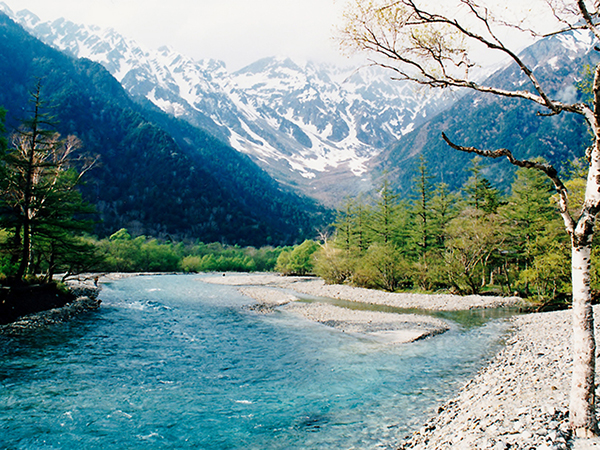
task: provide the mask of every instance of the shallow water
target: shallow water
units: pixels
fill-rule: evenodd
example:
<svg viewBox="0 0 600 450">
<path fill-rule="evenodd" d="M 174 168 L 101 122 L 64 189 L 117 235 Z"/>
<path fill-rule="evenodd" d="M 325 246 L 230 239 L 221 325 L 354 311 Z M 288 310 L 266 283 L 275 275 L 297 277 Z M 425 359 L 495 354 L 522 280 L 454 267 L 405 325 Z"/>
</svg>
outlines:
<svg viewBox="0 0 600 450">
<path fill-rule="evenodd" d="M 255 314 L 243 308 L 254 301 L 239 294 L 235 288 L 202 283 L 198 275 L 132 277 L 105 285 L 101 295 L 102 308 L 66 323 L 36 330 L 0 334 L 0 448 L 19 449 L 370 449 L 395 448 L 402 438 L 416 428 L 497 350 L 508 325 L 503 320 L 492 320 L 478 326 L 455 326 L 445 334 L 413 344 L 390 346 L 338 332 L 282 312 L 266 315 Z"/>
</svg>

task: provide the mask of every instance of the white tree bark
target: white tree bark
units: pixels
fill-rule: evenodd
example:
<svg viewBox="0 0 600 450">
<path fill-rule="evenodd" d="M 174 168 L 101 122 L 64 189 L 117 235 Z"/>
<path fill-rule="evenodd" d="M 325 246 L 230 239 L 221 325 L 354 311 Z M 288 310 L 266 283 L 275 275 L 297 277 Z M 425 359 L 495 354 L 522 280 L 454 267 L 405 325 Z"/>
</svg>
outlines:
<svg viewBox="0 0 600 450">
<path fill-rule="evenodd" d="M 573 243 L 572 255 L 573 307 L 572 311 L 573 331 L 573 371 L 570 404 L 570 420 L 572 429 L 577 437 L 591 437 L 595 435 L 597 427 L 595 412 L 595 343 L 593 314 L 589 284 L 590 276 L 590 259 L 591 249 L 589 245 L 581 247 Z"/>
</svg>

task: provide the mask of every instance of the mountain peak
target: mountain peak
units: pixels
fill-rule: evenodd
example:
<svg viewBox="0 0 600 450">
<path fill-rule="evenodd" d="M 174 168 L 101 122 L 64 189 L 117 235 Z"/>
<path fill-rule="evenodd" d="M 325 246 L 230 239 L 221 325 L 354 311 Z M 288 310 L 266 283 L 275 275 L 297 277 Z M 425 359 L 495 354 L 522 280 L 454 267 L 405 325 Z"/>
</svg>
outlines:
<svg viewBox="0 0 600 450">
<path fill-rule="evenodd" d="M 328 65 L 293 61 L 290 57 L 276 56 L 261 59 L 234 73 L 229 73 L 224 63 L 213 60 L 194 60 L 167 46 L 148 51 L 115 31 L 77 25 L 63 19 L 52 23 L 36 23 L 21 21 L 32 33 L 50 45 L 67 51 L 76 57 L 84 57 L 100 63 L 119 81 L 134 98 L 148 100 L 161 109 L 207 131 L 253 159 L 276 179 L 331 205 L 347 195 L 371 188 L 364 176 L 371 158 L 434 113 L 444 108 L 449 101 L 440 95 L 425 100 L 412 89 L 401 83 L 391 81 L 382 71 L 368 70 L 357 77 L 353 69 L 348 70 Z"/>
</svg>

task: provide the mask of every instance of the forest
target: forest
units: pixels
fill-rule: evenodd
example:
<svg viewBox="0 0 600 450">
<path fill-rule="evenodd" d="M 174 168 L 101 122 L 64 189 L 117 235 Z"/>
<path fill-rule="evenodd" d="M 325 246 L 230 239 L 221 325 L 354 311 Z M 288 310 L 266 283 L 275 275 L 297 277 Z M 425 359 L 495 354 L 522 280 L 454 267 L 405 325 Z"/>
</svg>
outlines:
<svg viewBox="0 0 600 450">
<path fill-rule="evenodd" d="M 487 293 L 528 297 L 547 305 L 564 304 L 570 300 L 569 240 L 557 210 L 555 194 L 549 179 L 538 170 L 517 169 L 511 188 L 504 193 L 485 177 L 485 161 L 476 155 L 467 167 L 468 179 L 460 189 L 451 191 L 444 182 L 435 182 L 424 156 L 413 176 L 411 194 L 401 197 L 385 177 L 374 195 L 345 199 L 330 227 L 314 231 L 314 238 L 293 247 L 269 246 L 259 247 L 206 243 L 198 239 L 176 240 L 135 235 L 123 227 L 105 238 L 94 237 L 94 207 L 83 200 L 78 190 L 82 176 L 96 162 L 76 157 L 79 143 L 73 135 L 65 138 L 43 126 L 52 120 L 43 110 L 39 89 L 32 94 L 36 112 L 11 138 L 0 141 L 3 178 L 0 202 L 0 281 L 51 281 L 58 273 L 63 276 L 84 272 L 144 272 L 277 271 L 289 275 L 318 275 L 328 283 L 343 283 L 389 291 L 450 292 L 461 294 Z M 573 212 L 582 205 L 585 185 L 584 164 L 577 160 L 570 164 L 566 176 Z M 600 293 L 599 274 L 592 272 L 592 287 Z M 594 249 L 593 258 L 598 259 L 598 252 Z"/>
<path fill-rule="evenodd" d="M 305 242 L 303 253 L 312 252 L 311 258 L 304 257 L 305 266 L 292 259 L 293 252 L 283 251 L 276 268 L 285 273 L 314 273 L 329 283 L 349 283 L 353 285 L 390 291 L 449 292 L 460 294 L 481 294 L 516 295 L 529 298 L 548 308 L 561 306 L 570 301 L 571 280 L 570 265 L 570 242 L 557 208 L 555 193 L 549 179 L 542 172 L 522 168 L 517 171 L 509 191 L 503 194 L 483 175 L 484 161 L 476 155 L 467 168 L 470 176 L 460 189 L 450 192 L 446 184 L 433 182 L 427 163 L 423 157 L 413 180 L 412 193 L 403 199 L 390 188 L 390 183 L 384 180 L 375 198 L 348 198 L 339 210 L 331 233 L 317 246 L 308 247 Z M 577 160 L 570 165 L 567 184 L 573 212 L 581 208 L 585 189 L 584 166 Z M 598 273 L 594 270 L 591 275 L 591 285 L 596 298 L 600 288 Z M 598 260 L 598 249 L 594 247 L 591 258 Z"/>
<path fill-rule="evenodd" d="M 0 140 L 2 177 L 0 203 L 0 279 L 5 281 L 52 280 L 57 274 L 68 275 L 83 272 L 135 272 L 278 271 L 284 274 L 321 276 L 327 283 L 345 283 L 388 291 L 413 290 L 424 292 L 448 291 L 459 294 L 488 293 L 529 297 L 549 306 L 564 303 L 570 300 L 569 239 L 557 209 L 555 195 L 549 179 L 541 172 L 522 168 L 516 171 L 511 187 L 504 193 L 484 176 L 484 161 L 477 155 L 467 168 L 468 178 L 461 188 L 452 192 L 444 182 L 435 183 L 424 156 L 413 176 L 411 193 L 401 198 L 386 178 L 371 197 L 346 198 L 330 227 L 314 231 L 314 238 L 294 247 L 268 246 L 260 248 L 219 243 L 203 243 L 200 238 L 179 240 L 150 237 L 122 228 L 103 238 L 94 237 L 94 207 L 85 201 L 79 191 L 82 178 L 98 161 L 77 155 L 81 142 L 74 136 L 64 137 L 48 128 L 53 118 L 44 108 L 39 86 L 31 95 L 35 113 L 11 137 Z M 570 164 L 566 177 L 573 213 L 581 206 L 585 189 L 584 165 L 577 159 Z M 592 287 L 600 293 L 597 272 L 592 272 Z M 598 252 L 594 249 L 593 258 L 598 259 Z"/>
</svg>

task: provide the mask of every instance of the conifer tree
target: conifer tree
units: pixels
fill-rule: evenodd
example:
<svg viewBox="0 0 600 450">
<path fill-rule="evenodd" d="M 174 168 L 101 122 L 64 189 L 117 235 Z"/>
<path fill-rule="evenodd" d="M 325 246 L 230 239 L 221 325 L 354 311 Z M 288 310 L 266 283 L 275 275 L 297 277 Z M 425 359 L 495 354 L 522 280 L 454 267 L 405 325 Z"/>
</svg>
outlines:
<svg viewBox="0 0 600 450">
<path fill-rule="evenodd" d="M 75 244 L 69 233 L 85 228 L 84 223 L 74 219 L 76 214 L 91 211 L 83 201 L 76 187 L 82 176 L 94 163 L 86 164 L 79 173 L 74 170 L 74 153 L 80 148 L 80 141 L 72 135 L 63 140 L 52 128 L 52 117 L 43 111 L 44 103 L 41 97 L 41 86 L 39 82 L 31 96 L 33 108 L 32 117 L 24 122 L 20 129 L 13 135 L 10 148 L 3 156 L 1 164 L 4 175 L 0 187 L 0 225 L 12 231 L 11 249 L 17 268 L 15 278 L 19 282 L 36 268 L 32 267 L 35 245 L 40 253 L 45 253 L 46 262 L 53 267 L 56 259 L 58 248 Z"/>
<path fill-rule="evenodd" d="M 412 206 L 411 211 L 415 219 L 415 225 L 412 231 L 416 245 L 421 254 L 425 254 L 431 246 L 433 237 L 431 230 L 432 226 L 432 202 L 434 187 L 431 181 L 434 177 L 430 174 L 424 157 L 421 155 L 419 159 L 418 173 L 413 179 L 413 185 Z"/>
</svg>

